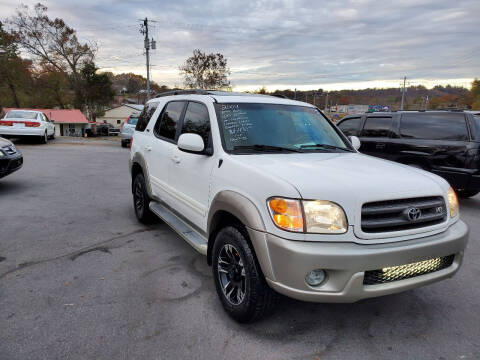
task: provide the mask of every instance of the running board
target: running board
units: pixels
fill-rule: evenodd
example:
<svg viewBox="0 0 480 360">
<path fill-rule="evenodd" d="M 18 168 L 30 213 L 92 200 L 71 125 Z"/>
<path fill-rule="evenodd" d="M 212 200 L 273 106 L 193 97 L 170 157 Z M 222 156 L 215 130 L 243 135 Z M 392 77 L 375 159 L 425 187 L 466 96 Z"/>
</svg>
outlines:
<svg viewBox="0 0 480 360">
<path fill-rule="evenodd" d="M 166 223 L 194 248 L 203 255 L 207 255 L 207 240 L 201 235 L 197 232 L 189 225 L 160 203 L 155 201 L 150 201 L 149 207 L 153 213 L 154 213 Z"/>
</svg>

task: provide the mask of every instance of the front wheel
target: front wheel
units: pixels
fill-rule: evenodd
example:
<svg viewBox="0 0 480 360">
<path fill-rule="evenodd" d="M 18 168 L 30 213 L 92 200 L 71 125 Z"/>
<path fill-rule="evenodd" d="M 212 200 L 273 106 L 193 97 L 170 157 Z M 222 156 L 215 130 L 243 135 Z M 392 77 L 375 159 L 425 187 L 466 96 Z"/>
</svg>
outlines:
<svg viewBox="0 0 480 360">
<path fill-rule="evenodd" d="M 274 309 L 278 295 L 269 287 L 264 278 L 259 265 L 251 248 L 246 238 L 247 234 L 238 227 L 228 226 L 221 230 L 216 237 L 213 250 L 213 263 L 212 270 L 217 292 L 224 308 L 229 315 L 239 322 L 243 323 L 252 322 L 261 318 L 269 313 Z"/>
<path fill-rule="evenodd" d="M 469 198 L 474 196 L 480 193 L 480 191 L 474 190 L 457 190 L 457 193 L 460 198 Z"/>
</svg>

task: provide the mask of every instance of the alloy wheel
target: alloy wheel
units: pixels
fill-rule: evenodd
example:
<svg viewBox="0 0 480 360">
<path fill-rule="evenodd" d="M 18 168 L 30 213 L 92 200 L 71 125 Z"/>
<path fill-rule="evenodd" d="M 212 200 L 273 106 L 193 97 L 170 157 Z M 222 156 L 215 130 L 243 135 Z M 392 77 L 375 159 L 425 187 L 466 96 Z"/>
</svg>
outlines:
<svg viewBox="0 0 480 360">
<path fill-rule="evenodd" d="M 225 298 L 233 305 L 239 305 L 244 300 L 246 291 L 246 276 L 244 264 L 237 249 L 232 244 L 225 244 L 220 251 L 218 257 L 218 278 Z"/>
</svg>

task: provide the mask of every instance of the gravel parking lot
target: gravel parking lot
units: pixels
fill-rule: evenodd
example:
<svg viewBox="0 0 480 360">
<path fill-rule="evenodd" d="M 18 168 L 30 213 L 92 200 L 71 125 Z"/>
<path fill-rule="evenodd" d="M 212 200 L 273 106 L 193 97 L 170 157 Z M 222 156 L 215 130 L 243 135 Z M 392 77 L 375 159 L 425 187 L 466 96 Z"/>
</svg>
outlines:
<svg viewBox="0 0 480 360">
<path fill-rule="evenodd" d="M 310 304 L 283 298 L 275 314 L 259 323 L 239 326 L 222 311 L 206 261 L 163 223 L 147 227 L 137 222 L 132 208 L 128 167 L 128 151 L 115 142 L 104 140 L 58 139 L 46 145 L 19 143 L 25 162 L 22 169 L 0 181 L 0 359 L 309 359 L 480 359 L 480 247 L 477 235 L 480 231 L 480 197 L 461 201 L 462 218 L 470 225 L 471 235 L 463 267 L 454 278 L 409 292 L 350 304 Z"/>
</svg>

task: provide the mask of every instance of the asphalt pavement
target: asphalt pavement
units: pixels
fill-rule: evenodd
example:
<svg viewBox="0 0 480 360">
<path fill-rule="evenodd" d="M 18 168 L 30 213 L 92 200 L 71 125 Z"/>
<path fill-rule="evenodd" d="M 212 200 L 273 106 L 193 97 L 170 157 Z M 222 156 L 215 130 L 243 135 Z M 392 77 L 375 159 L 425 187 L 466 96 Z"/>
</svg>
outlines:
<svg viewBox="0 0 480 360">
<path fill-rule="evenodd" d="M 215 291 L 210 269 L 203 258 L 163 223 L 147 226 L 137 223 L 132 206 L 128 165 L 128 151 L 115 141 L 99 140 L 59 139 L 44 145 L 18 143 L 24 155 L 24 165 L 21 170 L 0 180 L 0 359 L 244 359 L 480 359 L 480 244 L 480 196 L 461 201 L 461 216 L 470 225 L 471 235 L 463 266 L 453 279 L 404 293 L 347 304 L 313 304 L 282 298 L 277 311 L 266 320 L 246 325 L 237 324 L 224 313 Z"/>
</svg>

